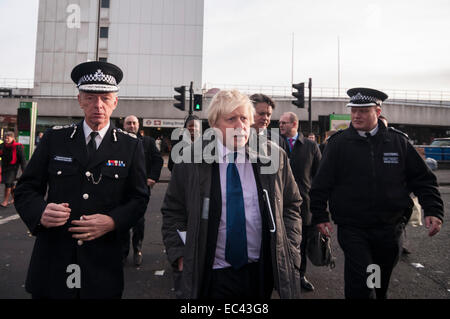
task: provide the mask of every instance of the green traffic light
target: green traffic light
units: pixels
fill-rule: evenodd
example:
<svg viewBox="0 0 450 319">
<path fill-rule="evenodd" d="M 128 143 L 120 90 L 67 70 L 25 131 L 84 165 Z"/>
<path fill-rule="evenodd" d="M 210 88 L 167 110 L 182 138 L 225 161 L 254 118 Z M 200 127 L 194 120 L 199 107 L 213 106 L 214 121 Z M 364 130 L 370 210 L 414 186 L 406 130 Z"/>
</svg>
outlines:
<svg viewBox="0 0 450 319">
<path fill-rule="evenodd" d="M 193 100 L 194 106 L 194 111 L 201 111 L 202 109 L 202 95 L 200 94 L 194 94 L 194 102 Z"/>
</svg>

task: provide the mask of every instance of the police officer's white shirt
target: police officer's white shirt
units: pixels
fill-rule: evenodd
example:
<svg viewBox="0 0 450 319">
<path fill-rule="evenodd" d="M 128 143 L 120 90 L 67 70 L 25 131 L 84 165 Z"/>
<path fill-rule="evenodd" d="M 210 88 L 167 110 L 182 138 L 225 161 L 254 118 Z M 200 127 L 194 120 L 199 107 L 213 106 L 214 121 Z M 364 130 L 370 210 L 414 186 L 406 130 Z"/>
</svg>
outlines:
<svg viewBox="0 0 450 319">
<path fill-rule="evenodd" d="M 108 123 L 104 128 L 97 132 L 99 133 L 95 139 L 97 148 L 97 150 L 100 145 L 109 128 L 110 124 L 110 122 L 108 122 Z M 90 139 L 91 139 L 90 134 L 93 130 L 89 127 L 85 121 L 83 121 L 83 128 L 85 137 L 86 145 L 89 143 Z"/>
<path fill-rule="evenodd" d="M 374 129 L 369 132 L 371 135 L 372 136 L 376 135 L 376 134 L 378 131 L 378 124 Z M 357 131 L 360 136 L 367 138 L 366 133 L 365 131 L 358 131 L 360 130 Z"/>
</svg>

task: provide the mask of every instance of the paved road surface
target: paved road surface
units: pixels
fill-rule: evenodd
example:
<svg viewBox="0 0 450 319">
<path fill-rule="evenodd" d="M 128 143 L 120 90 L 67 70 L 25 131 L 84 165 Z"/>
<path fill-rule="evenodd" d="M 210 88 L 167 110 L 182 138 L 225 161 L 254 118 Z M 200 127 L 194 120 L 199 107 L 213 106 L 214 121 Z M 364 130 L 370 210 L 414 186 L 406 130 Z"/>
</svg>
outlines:
<svg viewBox="0 0 450 319">
<path fill-rule="evenodd" d="M 440 188 L 446 207 L 444 226 L 440 234 L 432 238 L 428 237 L 425 227 L 407 227 L 407 236 L 412 254 L 402 258 L 393 273 L 389 293 L 389 298 L 433 298 L 446 299 L 450 298 L 450 250 L 449 246 L 450 232 L 449 219 L 450 195 L 450 186 L 444 186 Z M 161 237 L 161 218 L 160 209 L 167 183 L 159 183 L 153 189 L 149 207 L 146 214 L 146 235 L 144 241 L 144 261 L 142 267 L 136 268 L 132 263 L 132 256 L 129 256 L 125 271 L 125 285 L 124 298 L 174 298 L 171 273 L 164 250 Z M 24 291 L 24 282 L 33 245 L 35 239 L 29 235 L 23 222 L 19 219 L 13 206 L 0 210 L 0 298 L 30 298 L 29 294 Z M 304 299 L 343 299 L 343 270 L 344 262 L 342 252 L 338 246 L 334 232 L 333 237 L 333 248 L 336 259 L 336 268 L 332 270 L 327 268 L 308 266 L 307 276 L 317 289 L 313 292 L 303 294 Z M 416 268 L 413 263 L 421 264 L 424 268 Z M 161 270 L 165 271 L 162 276 L 154 274 Z M 0 188 L 0 194 L 3 194 L 3 184 Z"/>
</svg>

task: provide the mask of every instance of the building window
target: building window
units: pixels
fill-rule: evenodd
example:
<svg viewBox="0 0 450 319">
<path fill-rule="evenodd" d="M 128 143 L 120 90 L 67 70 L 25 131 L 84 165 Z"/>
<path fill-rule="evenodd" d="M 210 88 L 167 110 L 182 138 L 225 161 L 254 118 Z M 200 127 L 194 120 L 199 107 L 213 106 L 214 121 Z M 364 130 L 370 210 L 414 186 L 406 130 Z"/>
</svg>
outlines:
<svg viewBox="0 0 450 319">
<path fill-rule="evenodd" d="M 101 3 L 101 8 L 110 8 L 110 1 L 108 0 L 102 0 Z"/>
<path fill-rule="evenodd" d="M 105 57 L 100 57 L 99 60 L 101 62 L 107 62 L 107 58 Z"/>
<path fill-rule="evenodd" d="M 100 27 L 100 38 L 108 38 L 108 34 L 109 28 L 107 27 Z"/>
</svg>

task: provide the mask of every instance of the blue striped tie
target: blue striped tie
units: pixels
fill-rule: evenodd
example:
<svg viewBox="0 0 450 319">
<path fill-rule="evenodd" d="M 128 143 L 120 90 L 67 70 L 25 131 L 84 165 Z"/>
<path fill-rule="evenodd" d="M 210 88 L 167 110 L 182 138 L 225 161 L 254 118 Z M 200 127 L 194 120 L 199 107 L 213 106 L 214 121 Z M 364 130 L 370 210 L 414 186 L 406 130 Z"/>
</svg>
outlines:
<svg viewBox="0 0 450 319">
<path fill-rule="evenodd" d="M 226 186 L 226 232 L 225 260 L 232 265 L 233 268 L 238 269 L 247 264 L 248 260 L 247 246 L 246 225 L 244 201 L 242 187 L 237 167 L 234 161 L 229 163 L 227 167 Z M 238 153 L 234 153 L 234 159 L 236 159 Z"/>
</svg>

